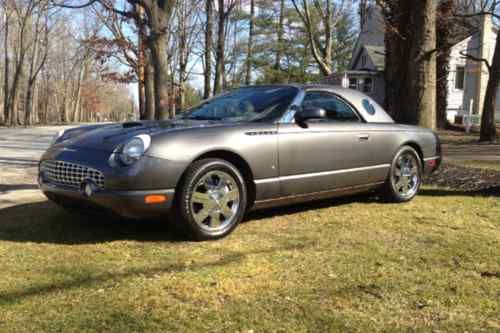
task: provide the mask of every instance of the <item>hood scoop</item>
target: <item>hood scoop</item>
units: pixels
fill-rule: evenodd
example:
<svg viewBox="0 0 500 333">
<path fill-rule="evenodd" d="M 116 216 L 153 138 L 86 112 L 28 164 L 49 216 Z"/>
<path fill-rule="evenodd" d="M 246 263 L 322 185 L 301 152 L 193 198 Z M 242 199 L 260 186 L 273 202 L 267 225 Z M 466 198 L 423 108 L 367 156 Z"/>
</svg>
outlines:
<svg viewBox="0 0 500 333">
<path fill-rule="evenodd" d="M 143 123 L 139 122 L 125 122 L 127 123 L 123 123 L 122 126 L 124 128 L 140 127 L 143 126 Z"/>
</svg>

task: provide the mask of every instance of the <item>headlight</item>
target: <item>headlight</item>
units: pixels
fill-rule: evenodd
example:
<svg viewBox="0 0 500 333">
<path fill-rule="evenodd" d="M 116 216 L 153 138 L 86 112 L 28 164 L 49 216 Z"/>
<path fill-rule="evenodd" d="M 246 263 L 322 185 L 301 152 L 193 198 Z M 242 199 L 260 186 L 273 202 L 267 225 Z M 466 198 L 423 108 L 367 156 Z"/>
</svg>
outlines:
<svg viewBox="0 0 500 333">
<path fill-rule="evenodd" d="M 58 139 L 62 137 L 64 135 L 65 131 L 66 130 L 61 130 L 55 135 L 54 135 L 51 141 L 51 144 L 49 145 L 52 145 L 56 143 L 57 143 Z"/>
<path fill-rule="evenodd" d="M 126 143 L 118 154 L 121 162 L 125 165 L 130 165 L 139 160 L 144 154 L 150 146 L 151 139 L 149 135 L 139 135 L 134 137 Z"/>
</svg>

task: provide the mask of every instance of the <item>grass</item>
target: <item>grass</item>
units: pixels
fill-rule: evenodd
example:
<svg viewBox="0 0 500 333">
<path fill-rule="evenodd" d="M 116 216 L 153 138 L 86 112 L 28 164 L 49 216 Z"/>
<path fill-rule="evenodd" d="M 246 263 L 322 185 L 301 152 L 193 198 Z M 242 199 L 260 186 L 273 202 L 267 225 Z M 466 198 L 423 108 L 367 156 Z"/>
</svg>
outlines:
<svg viewBox="0 0 500 333">
<path fill-rule="evenodd" d="M 500 171 L 500 161 L 485 161 L 467 160 L 461 161 L 463 160 L 453 160 L 448 162 L 448 163 L 461 166 L 472 168 L 482 169 L 489 170 Z"/>
<path fill-rule="evenodd" d="M 0 332 L 37 331 L 163 331 L 267 332 L 386 331 L 500 331 L 500 201 L 498 197 L 472 196 L 427 187 L 415 201 L 401 205 L 384 204 L 369 197 L 357 197 L 254 213 L 228 238 L 215 242 L 196 243 L 181 241 L 170 234 L 168 225 L 162 223 L 111 221 L 75 217 L 56 208 L 48 202 L 34 203 L 0 210 Z"/>
<path fill-rule="evenodd" d="M 463 131 L 449 130 L 440 130 L 438 132 L 440 139 L 443 144 L 457 145 L 466 144 L 476 144 L 479 140 L 479 132 L 473 132 L 467 133 Z"/>
</svg>

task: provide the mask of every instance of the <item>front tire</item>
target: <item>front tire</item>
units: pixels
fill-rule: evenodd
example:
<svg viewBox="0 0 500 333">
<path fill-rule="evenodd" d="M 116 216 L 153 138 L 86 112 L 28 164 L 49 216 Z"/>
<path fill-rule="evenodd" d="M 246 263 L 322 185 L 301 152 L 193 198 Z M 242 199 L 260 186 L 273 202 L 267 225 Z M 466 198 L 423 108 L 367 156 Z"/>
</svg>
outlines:
<svg viewBox="0 0 500 333">
<path fill-rule="evenodd" d="M 176 197 L 174 205 L 176 223 L 180 225 L 190 238 L 197 240 L 209 240 L 218 239 L 226 236 L 232 232 L 243 218 L 247 204 L 247 192 L 244 178 L 235 166 L 225 160 L 209 158 L 194 162 L 188 169 L 176 192 Z"/>
<path fill-rule="evenodd" d="M 418 193 L 422 182 L 422 162 L 417 152 L 411 146 L 403 146 L 398 151 L 395 156 L 391 165 L 390 173 L 382 189 L 382 196 L 386 201 L 398 203 L 411 201 Z"/>
</svg>

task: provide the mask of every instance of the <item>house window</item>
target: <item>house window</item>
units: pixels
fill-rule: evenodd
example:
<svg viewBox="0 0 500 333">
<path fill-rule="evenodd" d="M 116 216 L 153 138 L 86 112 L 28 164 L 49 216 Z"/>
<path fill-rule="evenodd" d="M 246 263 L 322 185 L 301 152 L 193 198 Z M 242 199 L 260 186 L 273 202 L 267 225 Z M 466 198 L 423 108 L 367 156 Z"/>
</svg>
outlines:
<svg viewBox="0 0 500 333">
<path fill-rule="evenodd" d="M 358 83 L 356 78 L 350 78 L 349 81 L 349 88 L 352 89 L 358 89 Z"/>
<path fill-rule="evenodd" d="M 351 89 L 358 90 L 364 93 L 373 93 L 374 91 L 374 82 L 372 77 L 367 77 L 363 78 L 349 78 L 349 88 Z"/>
<path fill-rule="evenodd" d="M 372 93 L 373 91 L 373 79 L 371 78 L 365 78 L 363 82 L 362 88 L 362 92 L 367 93 Z"/>
<path fill-rule="evenodd" d="M 463 66 L 457 66 L 456 68 L 455 85 L 455 89 L 462 90 L 464 89 L 465 75 L 465 67 Z"/>
</svg>

